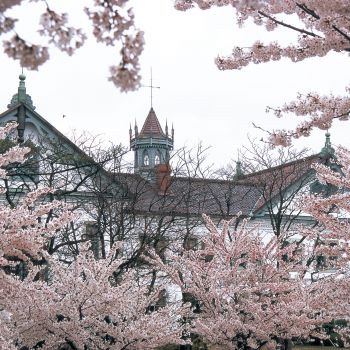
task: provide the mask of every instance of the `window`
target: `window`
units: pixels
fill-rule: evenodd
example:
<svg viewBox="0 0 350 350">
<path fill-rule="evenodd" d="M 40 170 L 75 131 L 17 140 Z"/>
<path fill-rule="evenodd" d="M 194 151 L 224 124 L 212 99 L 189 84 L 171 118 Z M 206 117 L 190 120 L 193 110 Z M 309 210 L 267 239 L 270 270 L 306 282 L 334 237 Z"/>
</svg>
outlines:
<svg viewBox="0 0 350 350">
<path fill-rule="evenodd" d="M 155 158 L 155 165 L 161 164 L 160 163 L 160 159 L 159 155 L 156 155 Z"/>
<path fill-rule="evenodd" d="M 169 244 L 169 241 L 164 237 L 160 237 L 159 240 L 156 241 L 154 247 L 156 252 L 163 260 L 167 257 L 165 257 L 166 250 Z"/>
<path fill-rule="evenodd" d="M 291 244 L 294 244 L 294 248 L 288 253 L 290 254 L 283 254 L 282 259 L 285 263 L 286 262 L 297 264 L 302 264 L 304 259 L 305 254 L 304 247 L 302 244 L 298 244 L 298 240 L 296 239 L 291 238 L 291 240 L 284 241 L 282 245 L 282 249 L 287 247 Z"/>
<path fill-rule="evenodd" d="M 198 237 L 190 236 L 191 237 L 187 237 L 184 243 L 184 249 L 188 251 L 189 250 L 200 250 L 204 249 L 204 245 L 203 242 L 200 241 Z"/>
<path fill-rule="evenodd" d="M 86 240 L 90 240 L 91 244 L 91 250 L 93 251 L 95 259 L 99 259 L 101 257 L 101 253 L 100 240 L 98 228 L 97 223 L 92 221 L 88 221 L 90 222 L 85 222 L 85 235 L 82 235 L 82 239 L 88 241 Z"/>
<path fill-rule="evenodd" d="M 143 160 L 143 165 L 148 166 L 149 164 L 149 156 L 146 154 L 145 153 Z"/>
<path fill-rule="evenodd" d="M 338 256 L 345 252 L 342 248 L 341 243 L 336 241 L 337 240 L 328 240 L 328 241 L 321 243 L 321 246 L 319 251 L 316 257 L 316 269 L 320 271 L 325 270 L 330 270 L 337 269 L 338 265 Z"/>
</svg>

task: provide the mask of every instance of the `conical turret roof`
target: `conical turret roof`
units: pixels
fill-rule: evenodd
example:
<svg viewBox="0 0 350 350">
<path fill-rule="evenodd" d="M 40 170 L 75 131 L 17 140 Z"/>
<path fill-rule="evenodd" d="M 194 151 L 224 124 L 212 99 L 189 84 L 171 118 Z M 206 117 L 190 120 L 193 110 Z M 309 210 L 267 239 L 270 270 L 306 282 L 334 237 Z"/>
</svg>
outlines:
<svg viewBox="0 0 350 350">
<path fill-rule="evenodd" d="M 164 137 L 166 136 L 163 131 L 158 119 L 153 108 L 152 106 L 145 121 L 139 136 L 160 136 Z"/>
</svg>

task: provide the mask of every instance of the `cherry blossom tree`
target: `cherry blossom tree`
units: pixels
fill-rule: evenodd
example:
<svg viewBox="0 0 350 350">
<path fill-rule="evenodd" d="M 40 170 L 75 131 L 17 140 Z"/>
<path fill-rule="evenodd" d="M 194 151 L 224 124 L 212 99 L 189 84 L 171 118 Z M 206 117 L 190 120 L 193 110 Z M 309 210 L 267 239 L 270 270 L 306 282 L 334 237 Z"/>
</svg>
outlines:
<svg viewBox="0 0 350 350">
<path fill-rule="evenodd" d="M 63 203 L 55 202 L 49 204 L 45 203 L 41 203 L 35 205 L 43 195 L 50 191 L 48 188 L 41 188 L 23 195 L 20 204 L 16 207 L 7 206 L 2 203 L 0 211 L 1 224 L 0 237 L 0 288 L 1 292 L 0 303 L 1 312 L 0 319 L 0 339 L 11 344 L 15 336 L 8 326 L 8 321 L 12 318 L 7 308 L 9 300 L 6 300 L 5 289 L 14 289 L 17 282 L 8 272 L 17 272 L 24 262 L 28 267 L 42 260 L 43 256 L 42 251 L 45 241 L 48 237 L 55 233 L 55 230 L 65 224 L 70 216 Z M 19 146 L 14 146 L 5 153 L 0 155 L 0 175 L 2 179 L 6 178 L 6 167 L 13 162 L 23 162 L 25 156 L 31 149 Z M 43 223 L 37 220 L 54 208 L 60 208 L 63 215 L 60 219 L 53 220 L 49 223 Z M 17 125 L 12 123 L 0 129 L 0 139 L 4 139 L 7 134 Z"/>
<path fill-rule="evenodd" d="M 308 339 L 312 337 L 327 338 L 323 325 L 335 319 L 349 320 L 348 270 L 320 278 L 312 283 L 306 282 L 305 275 L 307 269 L 305 264 L 300 264 L 301 257 L 292 245 L 282 248 L 275 236 L 270 240 L 258 235 L 256 228 L 248 229 L 246 221 L 236 232 L 229 227 L 232 222 L 225 221 L 222 231 L 218 230 L 209 218 L 204 217 L 211 235 L 204 240 L 205 248 L 201 250 L 184 252 L 181 256 L 175 255 L 171 257 L 172 264 L 166 266 L 159 258 L 155 257 L 157 265 L 170 276 L 183 292 L 189 294 L 197 301 L 196 316 L 192 321 L 192 332 L 201 336 L 209 343 L 223 346 L 223 349 L 258 349 L 264 346 L 270 349 L 286 346 L 289 339 Z"/>
<path fill-rule="evenodd" d="M 238 25 L 242 27 L 247 21 L 251 20 L 258 26 L 264 27 L 268 31 L 273 31 L 279 28 L 285 28 L 289 30 L 289 34 L 295 34 L 295 43 L 284 46 L 277 42 L 264 43 L 259 40 L 244 47 L 234 47 L 231 54 L 227 56 L 219 55 L 216 59 L 216 64 L 220 70 L 240 69 L 252 63 L 256 64 L 288 58 L 293 62 L 298 62 L 311 57 L 323 57 L 332 51 L 349 54 L 350 48 L 350 22 L 349 18 L 350 8 L 350 0 L 332 0 L 328 1 L 316 0 L 295 1 L 275 0 L 258 1 L 214 0 L 175 0 L 175 7 L 179 10 L 185 11 L 195 7 L 206 10 L 216 6 L 227 6 L 235 8 Z M 269 138 L 270 142 L 276 145 L 290 145 L 292 139 L 304 136 L 308 136 L 314 127 L 324 130 L 330 129 L 333 119 L 348 120 L 350 109 L 349 89 L 347 86 L 345 96 L 324 96 L 314 93 L 298 96 L 297 100 L 286 104 L 279 108 L 269 108 L 279 117 L 289 113 L 299 116 L 307 117 L 293 130 L 279 130 L 270 132 Z"/>
<path fill-rule="evenodd" d="M 42 249 L 46 238 L 54 233 L 56 229 L 62 226 L 70 216 L 67 210 L 67 205 L 61 202 L 55 201 L 49 204 L 44 202 L 37 204 L 42 197 L 51 190 L 48 188 L 39 188 L 36 190 L 23 195 L 18 206 L 14 207 L 2 205 L 1 210 L 1 220 L 2 224 L 1 228 L 0 251 L 0 266 L 2 267 L 9 263 L 9 259 L 15 260 L 28 261 L 35 259 L 40 259 L 40 252 Z M 0 155 L 0 175 L 1 179 L 6 178 L 6 166 L 15 162 L 23 162 L 26 154 L 31 150 L 26 147 L 22 147 L 18 145 L 11 148 L 5 153 Z M 42 224 L 38 219 L 54 208 L 60 208 L 62 214 L 59 220 L 57 219 Z M 0 139 L 3 139 L 10 131 L 16 127 L 16 123 L 9 123 L 6 127 L 0 128 Z M 3 193 L 3 185 L 1 190 Z"/>
<path fill-rule="evenodd" d="M 165 287 L 160 282 L 151 290 L 147 281 L 138 270 L 129 270 L 120 274 L 119 268 L 124 263 L 123 256 L 124 249 L 121 244 L 112 247 L 106 259 L 96 260 L 88 245 L 82 245 L 80 254 L 69 264 L 62 263 L 57 256 L 48 254 L 45 248 L 50 238 L 74 219 L 69 205 L 59 201 L 47 201 L 47 195 L 51 188 L 40 188 L 23 194 L 17 206 L 13 207 L 3 202 L 0 207 L 0 335 L 1 347 L 8 349 L 20 349 L 38 347 L 49 349 L 137 349 L 151 349 L 171 343 L 183 343 L 182 337 L 186 334 L 185 325 L 181 321 L 183 316 L 187 314 L 187 309 L 175 303 L 159 307 L 157 302 Z M 13 162 L 22 162 L 30 149 L 16 145 L 0 156 L 0 178 L 6 178 L 6 167 Z M 4 138 L 9 131 L 17 126 L 14 123 L 0 129 L 0 138 Z M 53 209 L 57 214 L 48 221 L 44 219 Z"/>
<path fill-rule="evenodd" d="M 181 322 L 181 317 L 184 311 L 179 304 L 168 304 L 162 307 L 156 308 L 160 292 L 164 286 L 159 286 L 149 294 L 148 284 L 143 284 L 136 271 L 130 271 L 117 278 L 113 278 L 113 274 L 117 271 L 123 260 L 115 259 L 116 249 L 111 250 L 107 259 L 96 260 L 92 251 L 85 248 L 68 267 L 49 258 L 49 283 L 41 280 L 35 281 L 31 278 L 21 281 L 17 279 L 11 288 L 4 288 L 6 307 L 12 318 L 8 328 L 14 327 L 18 335 L 17 342 L 18 346 L 27 346 L 31 348 L 39 344 L 43 345 L 45 349 L 56 349 L 66 345 L 71 349 L 154 349 L 159 346 L 174 343 L 180 343 L 184 332 L 184 326 Z"/>
</svg>

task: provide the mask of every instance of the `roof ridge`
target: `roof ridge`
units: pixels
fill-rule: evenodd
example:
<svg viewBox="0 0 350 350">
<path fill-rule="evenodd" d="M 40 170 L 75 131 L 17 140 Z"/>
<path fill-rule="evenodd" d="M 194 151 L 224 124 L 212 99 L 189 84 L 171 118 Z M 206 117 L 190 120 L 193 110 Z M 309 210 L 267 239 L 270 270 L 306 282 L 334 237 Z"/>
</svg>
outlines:
<svg viewBox="0 0 350 350">
<path fill-rule="evenodd" d="M 292 165 L 310 160 L 313 158 L 319 157 L 320 153 L 316 153 L 309 156 L 294 160 L 289 162 L 264 169 L 254 172 L 246 174 L 240 176 L 240 179 L 244 179 L 249 177 L 258 175 L 262 174 L 266 172 L 271 172 L 271 171 L 286 167 Z"/>
</svg>

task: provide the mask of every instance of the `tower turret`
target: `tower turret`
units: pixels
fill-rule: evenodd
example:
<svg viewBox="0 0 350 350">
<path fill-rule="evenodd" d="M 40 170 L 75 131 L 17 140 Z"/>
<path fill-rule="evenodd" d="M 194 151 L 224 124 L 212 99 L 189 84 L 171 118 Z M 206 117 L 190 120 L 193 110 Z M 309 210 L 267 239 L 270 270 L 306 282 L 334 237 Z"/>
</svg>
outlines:
<svg viewBox="0 0 350 350">
<path fill-rule="evenodd" d="M 165 133 L 164 133 L 154 110 L 152 106 L 139 134 L 135 126 L 135 135 L 130 138 L 130 147 L 134 152 L 134 172 L 150 180 L 155 179 L 155 167 L 160 164 L 169 164 L 170 153 L 173 148 L 173 138 L 168 135 L 168 129 L 166 124 Z"/>
</svg>

